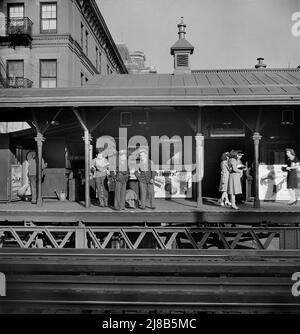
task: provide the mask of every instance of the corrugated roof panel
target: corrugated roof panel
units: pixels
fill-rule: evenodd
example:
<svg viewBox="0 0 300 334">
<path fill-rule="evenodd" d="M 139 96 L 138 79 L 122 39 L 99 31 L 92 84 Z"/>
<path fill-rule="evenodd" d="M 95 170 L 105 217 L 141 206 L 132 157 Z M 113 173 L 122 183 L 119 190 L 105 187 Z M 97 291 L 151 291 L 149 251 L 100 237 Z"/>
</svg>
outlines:
<svg viewBox="0 0 300 334">
<path fill-rule="evenodd" d="M 235 72 L 231 73 L 230 74 L 230 75 L 235 82 L 239 85 L 249 85 L 249 83 L 245 78 L 241 76 L 241 73 Z"/>
<path fill-rule="evenodd" d="M 299 84 L 300 82 L 300 73 L 294 72 L 291 73 L 289 72 L 286 73 L 286 78 L 290 80 L 292 79 L 292 83 L 297 84 Z"/>
<path fill-rule="evenodd" d="M 289 83 L 285 78 L 280 75 L 280 73 L 276 73 L 268 72 L 269 73 L 265 73 L 265 75 L 272 79 L 275 82 L 273 83 L 280 84 L 289 84 Z"/>
<path fill-rule="evenodd" d="M 236 93 L 234 89 L 229 87 L 220 87 L 219 89 L 218 87 L 219 94 L 222 95 L 235 95 Z"/>
<path fill-rule="evenodd" d="M 171 85 L 171 75 L 167 74 L 160 74 L 159 76 L 158 87 L 166 87 L 166 86 L 170 87 Z"/>
<path fill-rule="evenodd" d="M 202 90 L 202 95 L 219 95 L 218 89 L 213 87 L 203 87 Z"/>
<path fill-rule="evenodd" d="M 208 81 L 209 81 L 211 85 L 216 86 L 223 86 L 223 82 L 220 79 L 216 73 L 208 73 L 207 75 Z"/>
<path fill-rule="evenodd" d="M 171 94 L 171 89 L 169 88 L 159 87 L 161 88 L 153 88 L 152 91 L 153 95 L 156 96 L 170 96 Z"/>
<path fill-rule="evenodd" d="M 300 92 L 299 85 L 298 87 L 294 86 L 283 86 L 285 87 L 281 87 L 289 94 L 299 94 Z"/>
<path fill-rule="evenodd" d="M 236 83 L 231 77 L 229 73 L 227 73 L 219 72 L 218 75 L 221 80 L 224 84 L 225 85 L 236 85 Z"/>
<path fill-rule="evenodd" d="M 176 87 L 172 87 L 170 93 L 170 94 L 175 96 L 176 95 L 181 96 L 185 96 L 186 94 L 186 90 L 184 88 Z"/>
<path fill-rule="evenodd" d="M 185 86 L 197 86 L 197 83 L 194 76 L 193 75 L 185 74 L 183 76 L 183 81 Z"/>
<path fill-rule="evenodd" d="M 201 88 L 189 87 L 187 87 L 186 90 L 186 95 L 191 96 L 199 96 L 203 94 L 203 92 Z"/>
<path fill-rule="evenodd" d="M 269 95 L 269 92 L 265 87 L 261 86 L 252 86 L 250 87 L 251 91 L 255 94 L 262 95 Z"/>
<path fill-rule="evenodd" d="M 235 87 L 234 88 L 234 89 L 236 93 L 236 94 L 241 95 L 246 95 L 253 94 L 253 92 L 247 87 L 243 87 L 237 86 Z"/>
<path fill-rule="evenodd" d="M 272 78 L 268 76 L 266 72 L 264 72 L 258 71 L 252 74 L 256 77 L 262 82 L 267 85 L 273 85 L 278 83 L 272 79 Z"/>
<path fill-rule="evenodd" d="M 183 75 L 173 75 L 175 76 L 171 76 L 171 83 L 172 87 L 175 86 L 180 86 L 180 87 L 184 86 Z"/>
<path fill-rule="evenodd" d="M 268 86 L 267 89 L 268 87 L 269 94 L 284 94 L 286 93 L 281 87 L 277 86 Z"/>
<path fill-rule="evenodd" d="M 265 83 L 257 78 L 254 74 L 253 72 L 253 74 L 251 73 L 245 72 L 241 74 L 251 85 L 260 85 L 265 84 Z"/>
<path fill-rule="evenodd" d="M 196 81 L 199 86 L 210 86 L 210 84 L 205 74 L 201 73 L 197 73 L 193 74 Z"/>
</svg>

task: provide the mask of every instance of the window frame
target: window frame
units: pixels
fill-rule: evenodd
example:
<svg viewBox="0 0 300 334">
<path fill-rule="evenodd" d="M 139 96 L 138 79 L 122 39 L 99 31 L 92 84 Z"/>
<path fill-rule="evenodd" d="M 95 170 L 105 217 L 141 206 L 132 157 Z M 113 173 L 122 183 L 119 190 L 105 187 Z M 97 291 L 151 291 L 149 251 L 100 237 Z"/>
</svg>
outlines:
<svg viewBox="0 0 300 334">
<path fill-rule="evenodd" d="M 85 31 L 85 43 L 84 47 L 85 55 L 88 56 L 89 46 L 89 33 L 87 29 Z"/>
<path fill-rule="evenodd" d="M 99 72 L 99 49 L 97 45 L 96 48 L 96 59 L 95 66 L 98 72 Z"/>
<path fill-rule="evenodd" d="M 56 67 L 55 80 L 55 87 L 52 88 L 57 88 L 57 79 L 58 67 L 58 63 L 57 59 L 40 59 L 39 64 L 39 87 L 42 88 L 42 79 L 50 79 L 55 77 L 42 77 L 42 62 L 49 62 L 51 61 L 56 63 Z M 50 87 L 48 87 L 44 89 L 50 89 Z"/>
<path fill-rule="evenodd" d="M 25 16 L 25 3 L 23 2 L 19 2 L 21 3 L 8 3 L 7 6 L 7 17 L 8 19 L 12 18 L 10 16 L 10 8 L 15 7 L 19 7 L 17 6 L 21 7 L 22 5 L 23 9 L 23 19 Z"/>
<path fill-rule="evenodd" d="M 85 28 L 84 30 L 84 25 L 81 21 L 81 38 L 80 43 L 81 41 L 80 45 L 83 50 L 84 48 L 84 32 Z"/>
<path fill-rule="evenodd" d="M 57 34 L 58 28 L 57 30 L 58 24 L 58 7 L 57 2 L 40 2 L 40 33 L 43 34 Z M 55 17 L 56 23 L 56 29 L 54 30 L 43 30 L 43 20 L 55 20 L 53 19 L 43 19 L 42 16 L 42 10 L 43 6 L 47 6 L 48 5 L 55 5 L 56 7 L 56 19 Z"/>
<path fill-rule="evenodd" d="M 15 77 L 18 78 L 22 78 L 24 79 L 25 72 L 24 63 L 24 59 L 8 59 L 6 62 L 6 68 L 7 78 L 13 78 L 9 76 L 9 63 L 18 62 L 18 63 L 22 63 L 23 67 L 23 76 L 19 77 Z"/>
</svg>

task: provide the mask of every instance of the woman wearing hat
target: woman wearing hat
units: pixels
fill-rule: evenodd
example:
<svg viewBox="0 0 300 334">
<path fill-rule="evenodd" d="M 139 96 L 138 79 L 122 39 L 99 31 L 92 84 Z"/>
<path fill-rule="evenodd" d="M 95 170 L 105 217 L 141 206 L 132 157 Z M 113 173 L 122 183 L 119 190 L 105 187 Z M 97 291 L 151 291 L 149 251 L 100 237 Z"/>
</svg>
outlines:
<svg viewBox="0 0 300 334">
<path fill-rule="evenodd" d="M 238 165 L 239 163 L 239 152 L 234 150 L 233 149 L 230 153 L 230 157 L 228 163 L 230 170 L 228 188 L 228 193 L 231 197 L 231 207 L 236 210 L 240 209 L 236 206 L 236 195 L 241 194 L 242 194 L 241 178 L 243 174 L 243 169 L 240 169 Z"/>
<path fill-rule="evenodd" d="M 222 153 L 220 166 L 221 170 L 221 175 L 220 180 L 219 191 L 222 192 L 221 198 L 219 200 L 220 205 L 223 206 L 231 206 L 231 204 L 228 198 L 228 188 L 229 180 L 230 170 L 228 162 L 229 158 L 229 152 Z"/>
<path fill-rule="evenodd" d="M 299 163 L 294 150 L 290 148 L 288 148 L 284 151 L 286 151 L 287 161 L 287 167 L 286 169 L 288 173 L 287 178 L 287 189 L 289 189 L 291 199 L 287 204 L 292 205 L 297 204 L 297 200 L 296 191 L 298 188 L 298 182 L 299 182 L 297 174 L 297 170 L 299 167 Z"/>
</svg>

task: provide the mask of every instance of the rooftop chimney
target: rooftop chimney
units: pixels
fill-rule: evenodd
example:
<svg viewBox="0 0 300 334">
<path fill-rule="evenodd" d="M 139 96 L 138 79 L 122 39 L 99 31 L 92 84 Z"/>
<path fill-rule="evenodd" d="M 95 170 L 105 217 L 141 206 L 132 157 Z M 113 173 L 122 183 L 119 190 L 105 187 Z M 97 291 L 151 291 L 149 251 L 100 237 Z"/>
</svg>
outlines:
<svg viewBox="0 0 300 334">
<path fill-rule="evenodd" d="M 192 73 L 191 72 L 189 55 L 193 54 L 194 48 L 185 38 L 186 32 L 186 25 L 183 21 L 183 17 L 181 17 L 181 21 L 178 25 L 179 32 L 178 30 L 178 32 L 179 38 L 175 44 L 171 47 L 171 53 L 174 57 L 174 74 Z"/>
<path fill-rule="evenodd" d="M 268 66 L 267 65 L 263 63 L 264 59 L 265 58 L 260 57 L 256 59 L 258 60 L 258 64 L 255 65 L 255 68 L 258 69 L 264 69 Z"/>
</svg>

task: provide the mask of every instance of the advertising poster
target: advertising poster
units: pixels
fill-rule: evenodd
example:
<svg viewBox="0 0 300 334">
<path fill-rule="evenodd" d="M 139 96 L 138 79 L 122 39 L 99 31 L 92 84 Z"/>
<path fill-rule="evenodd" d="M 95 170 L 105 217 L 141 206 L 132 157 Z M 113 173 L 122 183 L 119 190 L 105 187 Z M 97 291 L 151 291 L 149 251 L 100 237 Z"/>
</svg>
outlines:
<svg viewBox="0 0 300 334">
<path fill-rule="evenodd" d="M 286 165 L 259 165 L 259 196 L 260 200 L 267 201 L 286 201 L 290 200 L 290 196 L 287 187 L 287 173 L 285 170 Z"/>
<path fill-rule="evenodd" d="M 22 166 L 20 165 L 12 165 L 11 168 L 11 200 L 17 200 L 19 199 L 18 194 L 19 189 L 22 187 Z"/>
<path fill-rule="evenodd" d="M 161 171 L 156 171 L 156 175 L 154 184 L 155 196 L 157 198 L 192 198 L 192 172 L 178 171 L 173 170 L 171 171 L 165 171 L 159 170 Z"/>
</svg>

